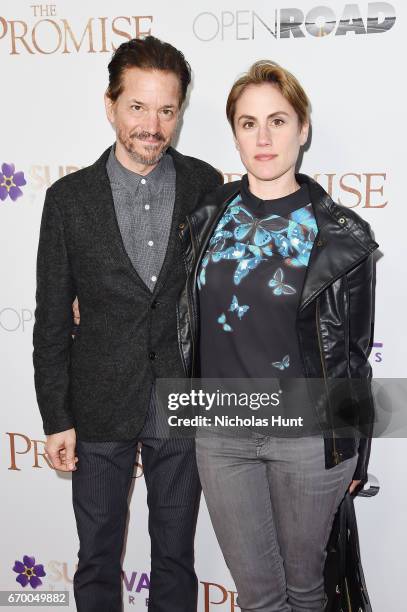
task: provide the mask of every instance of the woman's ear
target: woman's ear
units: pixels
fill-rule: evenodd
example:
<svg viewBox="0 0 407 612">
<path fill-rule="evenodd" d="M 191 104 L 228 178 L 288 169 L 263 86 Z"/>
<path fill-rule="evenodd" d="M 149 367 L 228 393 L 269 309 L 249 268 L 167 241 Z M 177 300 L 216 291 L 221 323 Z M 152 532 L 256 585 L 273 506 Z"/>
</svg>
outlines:
<svg viewBox="0 0 407 612">
<path fill-rule="evenodd" d="M 306 141 L 307 143 L 309 133 L 309 129 L 310 125 L 308 121 L 304 123 L 303 124 L 300 129 L 300 142 L 301 146 L 305 145 Z"/>
</svg>

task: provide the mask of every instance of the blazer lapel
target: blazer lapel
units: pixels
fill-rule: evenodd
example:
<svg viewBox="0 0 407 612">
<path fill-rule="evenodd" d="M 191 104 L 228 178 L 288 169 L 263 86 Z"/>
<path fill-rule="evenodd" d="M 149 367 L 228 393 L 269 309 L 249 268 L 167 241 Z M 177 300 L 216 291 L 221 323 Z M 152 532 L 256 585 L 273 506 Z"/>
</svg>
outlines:
<svg viewBox="0 0 407 612">
<path fill-rule="evenodd" d="M 313 245 L 300 300 L 299 310 L 302 310 L 328 286 L 376 249 L 378 245 L 353 217 L 351 213 L 335 205 L 328 194 L 317 182 L 305 175 L 298 174 L 296 179 L 300 183 L 307 182 L 309 186 L 311 201 L 319 230 Z"/>
<path fill-rule="evenodd" d="M 88 171 L 87 192 L 87 199 L 88 206 L 92 213 L 91 223 L 97 228 L 98 234 L 109 252 L 112 260 L 116 264 L 124 266 L 131 277 L 140 287 L 151 296 L 152 292 L 150 290 L 141 278 L 134 267 L 125 249 L 115 211 L 112 192 L 106 169 L 106 164 L 110 151 L 110 146 Z"/>
</svg>

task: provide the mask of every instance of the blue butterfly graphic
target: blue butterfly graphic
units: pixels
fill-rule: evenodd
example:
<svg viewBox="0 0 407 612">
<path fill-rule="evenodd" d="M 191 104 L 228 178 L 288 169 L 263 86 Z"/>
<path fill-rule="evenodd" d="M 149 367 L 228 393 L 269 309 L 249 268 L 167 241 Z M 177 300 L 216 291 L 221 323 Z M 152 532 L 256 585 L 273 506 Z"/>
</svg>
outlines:
<svg viewBox="0 0 407 612">
<path fill-rule="evenodd" d="M 294 211 L 290 214 L 290 218 L 297 223 L 303 225 L 305 225 L 313 220 L 313 216 L 311 214 L 311 209 L 308 208 L 309 205 L 308 205 Z"/>
<path fill-rule="evenodd" d="M 210 241 L 208 247 L 202 260 L 199 274 L 198 279 L 198 288 L 201 289 L 206 283 L 206 268 L 211 260 L 215 263 L 219 262 L 223 256 L 222 248 L 223 249 L 226 243 L 226 238 L 233 237 L 231 232 L 222 231 L 213 236 Z"/>
<path fill-rule="evenodd" d="M 235 260 L 239 262 L 234 274 L 234 284 L 236 285 L 240 284 L 241 280 L 249 274 L 251 270 L 255 269 L 264 259 L 260 254 L 258 256 L 250 257 L 250 252 L 252 251 L 251 246 L 246 244 L 238 242 L 233 246 L 223 250 L 219 259 L 228 260 Z"/>
<path fill-rule="evenodd" d="M 292 212 L 289 217 L 295 222 L 305 227 L 309 230 L 313 230 L 315 234 L 319 231 L 314 217 L 312 213 L 312 204 Z"/>
<path fill-rule="evenodd" d="M 296 293 L 296 289 L 290 285 L 284 283 L 284 274 L 282 269 L 278 268 L 274 274 L 273 278 L 268 282 L 268 286 L 273 288 L 273 294 L 278 296 L 285 295 L 291 295 Z"/>
<path fill-rule="evenodd" d="M 226 322 L 226 315 L 223 313 L 218 317 L 217 322 L 222 325 L 224 331 L 228 332 L 232 332 L 233 331 L 231 326 Z"/>
<path fill-rule="evenodd" d="M 306 248 L 305 248 L 294 257 L 287 258 L 285 262 L 287 265 L 296 267 L 307 266 L 309 261 L 310 255 L 310 249 Z"/>
<path fill-rule="evenodd" d="M 248 305 L 239 306 L 237 297 L 233 294 L 232 302 L 229 308 L 229 311 L 233 312 L 237 311 L 238 318 L 241 319 L 248 310 L 249 310 L 250 306 Z"/>
<path fill-rule="evenodd" d="M 238 205 L 231 208 L 232 217 L 238 225 L 234 231 L 234 237 L 240 241 L 247 239 L 252 240 L 255 246 L 262 247 L 269 243 L 273 237 L 271 233 L 278 233 L 283 231 L 289 226 L 289 221 L 277 215 L 271 215 L 262 219 L 256 218 L 247 210 L 242 206 Z"/>
<path fill-rule="evenodd" d="M 291 213 L 290 217 L 292 220 L 287 232 L 287 238 L 290 244 L 290 248 L 284 253 L 279 249 L 279 253 L 285 257 L 289 257 L 285 263 L 289 265 L 299 267 L 308 265 L 310 254 L 318 229 L 315 219 L 311 213 L 311 207 L 309 205 Z"/>
<path fill-rule="evenodd" d="M 229 260 L 237 260 L 241 259 L 245 256 L 248 245 L 241 243 L 235 243 L 235 246 L 230 247 L 226 249 L 222 253 L 222 259 Z"/>
<path fill-rule="evenodd" d="M 293 246 L 299 241 L 303 241 L 304 237 L 303 232 L 303 228 L 299 225 L 291 221 L 288 227 L 286 235 L 292 246 Z"/>
<path fill-rule="evenodd" d="M 244 278 L 262 262 L 265 259 L 261 257 L 254 257 L 252 258 L 247 258 L 241 259 L 235 271 L 234 276 L 234 284 L 238 286 L 243 278 Z"/>
<path fill-rule="evenodd" d="M 257 257 L 261 257 L 263 255 L 269 256 L 269 257 L 273 256 L 273 252 L 271 246 L 267 245 L 263 247 L 259 247 L 254 245 L 248 244 L 250 245 L 247 245 L 248 250 L 255 256 Z"/>
<path fill-rule="evenodd" d="M 283 370 L 289 367 L 290 363 L 290 358 L 288 354 L 286 355 L 285 355 L 281 361 L 273 362 L 272 361 L 272 366 L 280 370 Z"/>
<path fill-rule="evenodd" d="M 233 236 L 232 232 L 225 230 L 216 230 L 209 242 L 208 247 L 206 253 L 211 252 L 217 252 L 223 248 L 226 242 L 226 238 L 230 238 Z"/>
<path fill-rule="evenodd" d="M 218 223 L 216 228 L 215 233 L 221 230 L 230 222 L 232 218 L 232 213 L 228 210 L 226 210 L 224 214 Z"/>
<path fill-rule="evenodd" d="M 281 235 L 276 235 L 274 238 L 274 243 L 278 253 L 283 257 L 288 257 L 290 253 L 292 250 L 290 243 L 285 234 L 279 234 Z"/>
<path fill-rule="evenodd" d="M 292 255 L 287 259 L 285 263 L 292 266 L 298 267 L 303 266 L 307 266 L 308 264 L 315 236 L 310 233 L 308 235 L 308 239 L 300 239 L 296 238 L 291 240 L 291 244 L 293 248 L 296 253 Z"/>
<path fill-rule="evenodd" d="M 201 269 L 199 275 L 197 279 L 197 285 L 199 290 L 203 289 L 202 288 L 206 283 L 206 269 L 205 267 L 201 267 Z"/>
</svg>

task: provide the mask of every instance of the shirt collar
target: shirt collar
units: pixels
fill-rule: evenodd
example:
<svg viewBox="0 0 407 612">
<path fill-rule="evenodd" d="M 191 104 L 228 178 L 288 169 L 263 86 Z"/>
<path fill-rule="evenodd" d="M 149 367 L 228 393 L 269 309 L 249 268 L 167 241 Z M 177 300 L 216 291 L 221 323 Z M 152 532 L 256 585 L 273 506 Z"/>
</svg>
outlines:
<svg viewBox="0 0 407 612">
<path fill-rule="evenodd" d="M 166 183 L 173 164 L 172 158 L 169 154 L 165 154 L 154 169 L 145 176 L 136 173 L 123 166 L 117 159 L 115 152 L 115 145 L 112 145 L 106 165 L 108 174 L 111 181 L 124 187 L 134 195 L 138 192 L 140 185 L 147 185 L 150 192 L 155 195 L 160 192 Z"/>
<path fill-rule="evenodd" d="M 241 186 L 241 195 L 243 203 L 258 215 L 271 214 L 286 217 L 293 211 L 303 207 L 310 203 L 310 198 L 308 186 L 306 183 L 301 184 L 300 188 L 293 193 L 286 196 L 270 200 L 264 200 L 259 198 L 252 193 L 249 188 L 248 178 L 247 174 L 242 177 Z"/>
</svg>

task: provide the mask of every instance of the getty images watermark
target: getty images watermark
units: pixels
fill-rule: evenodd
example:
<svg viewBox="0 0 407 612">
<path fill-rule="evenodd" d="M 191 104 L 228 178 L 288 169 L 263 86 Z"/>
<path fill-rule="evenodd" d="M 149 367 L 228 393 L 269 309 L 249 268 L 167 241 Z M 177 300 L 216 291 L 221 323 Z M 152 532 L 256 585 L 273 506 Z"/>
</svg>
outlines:
<svg viewBox="0 0 407 612">
<path fill-rule="evenodd" d="M 188 392 L 168 393 L 168 410 L 177 411 L 182 408 L 193 408 L 207 412 L 214 410 L 220 410 L 222 414 L 216 414 L 212 416 L 200 414 L 193 416 L 184 416 L 172 415 L 168 417 L 168 423 L 170 427 L 209 427 L 213 425 L 223 427 L 267 427 L 271 426 L 286 427 L 303 426 L 303 417 L 291 418 L 285 418 L 281 415 L 273 415 L 269 417 L 259 418 L 254 415 L 243 417 L 236 415 L 232 416 L 224 413 L 224 409 L 235 408 L 244 408 L 256 411 L 262 408 L 279 407 L 281 391 L 271 393 L 263 392 L 251 393 L 223 392 L 218 389 L 213 392 L 192 389 Z"/>
<path fill-rule="evenodd" d="M 156 379 L 154 418 L 160 437 L 193 437 L 202 431 L 218 433 L 222 430 L 227 435 L 247 435 L 247 427 L 263 435 L 286 436 L 330 435 L 334 431 L 336 435 L 346 437 L 371 437 L 373 428 L 375 435 L 380 436 L 391 428 L 399 433 L 407 428 L 407 423 L 396 423 L 398 398 L 401 394 L 393 385 L 390 394 L 382 384 L 377 391 L 377 384 L 371 385 L 366 379 L 310 379 L 279 376 L 274 378 L 252 379 Z"/>
</svg>

